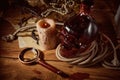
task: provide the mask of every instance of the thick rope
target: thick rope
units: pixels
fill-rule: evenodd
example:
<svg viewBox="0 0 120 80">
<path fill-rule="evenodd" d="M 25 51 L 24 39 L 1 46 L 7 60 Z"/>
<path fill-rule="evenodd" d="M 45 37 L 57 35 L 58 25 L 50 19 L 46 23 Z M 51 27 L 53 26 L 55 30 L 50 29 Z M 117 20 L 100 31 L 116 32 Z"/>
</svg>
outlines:
<svg viewBox="0 0 120 80">
<path fill-rule="evenodd" d="M 15 40 L 18 36 L 16 35 L 20 32 L 22 32 L 32 28 L 33 28 L 37 27 L 32 25 L 30 26 L 28 26 L 22 27 L 18 29 L 12 34 L 8 34 L 7 36 L 3 36 L 2 39 L 5 41 L 9 42 Z"/>
<path fill-rule="evenodd" d="M 60 46 L 62 45 L 58 45 L 58 46 L 56 50 L 56 56 L 59 60 L 68 62 L 68 63 L 77 65 L 82 67 L 86 67 L 94 65 L 100 62 L 102 62 L 102 64 L 105 68 L 114 69 L 120 69 L 120 63 L 117 57 L 117 54 L 116 49 L 118 49 L 120 46 L 119 44 L 117 47 L 115 47 L 113 43 L 109 37 L 102 33 L 101 32 L 101 37 L 106 38 L 104 39 L 108 40 L 108 42 L 106 45 L 106 42 L 102 40 L 101 41 L 99 44 L 96 40 L 91 43 L 91 45 L 85 52 L 81 53 L 80 53 L 79 57 L 73 58 L 68 58 L 61 56 L 60 51 L 61 47 Z M 107 58 L 109 55 L 113 55 L 113 60 L 111 62 L 107 62 Z M 109 42 L 110 45 L 108 45 Z"/>
</svg>

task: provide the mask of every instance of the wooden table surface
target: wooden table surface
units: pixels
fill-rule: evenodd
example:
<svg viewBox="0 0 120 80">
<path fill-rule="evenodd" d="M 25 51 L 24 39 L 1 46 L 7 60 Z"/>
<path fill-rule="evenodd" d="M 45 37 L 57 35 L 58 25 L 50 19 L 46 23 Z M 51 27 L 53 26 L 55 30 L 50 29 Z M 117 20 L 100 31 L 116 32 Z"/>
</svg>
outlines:
<svg viewBox="0 0 120 80">
<path fill-rule="evenodd" d="M 68 80 L 59 76 L 45 68 L 39 65 L 25 65 L 21 63 L 18 59 L 18 56 L 23 49 L 20 49 L 18 44 L 18 40 L 16 40 L 14 41 L 9 43 L 4 41 L 0 40 L 0 80 Z M 45 58 L 46 62 L 47 62 L 57 68 L 67 73 L 68 74 L 72 74 L 76 72 L 86 73 L 90 74 L 90 79 L 87 80 L 119 80 L 120 78 L 120 70 L 113 70 L 107 69 L 103 67 L 99 64 L 96 65 L 91 67 L 83 68 L 78 66 L 67 64 L 69 63 L 59 61 L 56 57 L 55 54 L 55 49 L 53 50 L 45 51 Z M 92 14 L 96 20 L 98 24 L 98 25 L 103 31 L 104 32 L 110 36 L 115 36 L 115 34 L 113 30 L 114 29 L 113 25 L 113 18 L 114 16 L 112 12 L 111 14 L 111 9 L 109 9 L 107 5 L 104 2 L 104 0 L 100 0 L 98 1 L 96 0 L 95 7 L 93 10 Z M 2 20 L 0 22 L 0 37 L 1 37 L 10 33 L 14 32 L 14 30 L 9 23 L 6 22 Z M 115 38 L 112 38 L 112 40 L 115 40 Z"/>
</svg>

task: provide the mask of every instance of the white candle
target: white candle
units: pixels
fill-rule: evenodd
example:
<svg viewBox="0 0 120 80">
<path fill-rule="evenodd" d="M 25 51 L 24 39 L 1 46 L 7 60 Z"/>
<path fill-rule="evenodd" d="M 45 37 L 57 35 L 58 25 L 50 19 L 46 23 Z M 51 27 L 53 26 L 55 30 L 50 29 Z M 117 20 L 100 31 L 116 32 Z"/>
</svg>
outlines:
<svg viewBox="0 0 120 80">
<path fill-rule="evenodd" d="M 37 29 L 39 37 L 39 41 L 40 49 L 43 50 L 50 50 L 55 48 L 57 44 L 57 40 L 56 36 L 57 32 L 55 28 L 56 28 L 55 25 L 56 27 L 54 20 L 46 18 L 39 20 L 36 24 Z"/>
</svg>

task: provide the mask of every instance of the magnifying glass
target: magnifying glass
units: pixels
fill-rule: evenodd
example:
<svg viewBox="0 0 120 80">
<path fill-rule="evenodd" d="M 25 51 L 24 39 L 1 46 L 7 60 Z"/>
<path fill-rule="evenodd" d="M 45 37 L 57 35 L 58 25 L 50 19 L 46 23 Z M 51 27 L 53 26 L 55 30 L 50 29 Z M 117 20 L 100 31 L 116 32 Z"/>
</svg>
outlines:
<svg viewBox="0 0 120 80">
<path fill-rule="evenodd" d="M 19 60 L 24 64 L 32 64 L 37 63 L 48 69 L 53 72 L 59 75 L 64 78 L 69 78 L 71 80 L 83 80 L 87 78 L 89 78 L 89 74 L 85 73 L 80 73 L 78 72 L 71 75 L 69 75 L 60 70 L 45 62 L 44 57 L 44 56 L 43 52 L 37 49 L 33 48 L 27 48 L 25 49 L 21 52 L 19 56 Z"/>
<path fill-rule="evenodd" d="M 34 48 L 27 48 L 25 49 L 21 52 L 19 56 L 19 60 L 24 64 L 32 64 L 37 63 L 48 69 L 57 74 L 61 76 L 61 77 L 68 78 L 69 76 L 69 75 L 60 70 L 45 62 L 44 57 L 44 53 L 43 55 L 42 51 L 39 50 Z"/>
</svg>

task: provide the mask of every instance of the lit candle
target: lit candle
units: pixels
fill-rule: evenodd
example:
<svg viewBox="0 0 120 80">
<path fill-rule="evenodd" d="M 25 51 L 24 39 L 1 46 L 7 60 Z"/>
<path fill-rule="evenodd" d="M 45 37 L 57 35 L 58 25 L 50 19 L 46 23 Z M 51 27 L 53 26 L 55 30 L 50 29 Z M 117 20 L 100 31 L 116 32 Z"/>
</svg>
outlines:
<svg viewBox="0 0 120 80">
<path fill-rule="evenodd" d="M 56 38 L 57 40 L 56 36 L 57 32 L 55 28 L 56 28 L 56 26 L 54 20 L 46 18 L 39 20 L 36 24 L 37 29 L 39 37 L 39 41 L 40 49 L 43 50 L 47 50 L 54 49 L 55 48 L 57 44 L 57 42 Z"/>
</svg>

